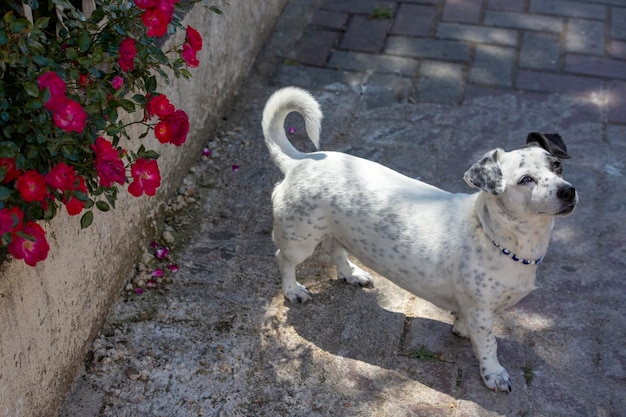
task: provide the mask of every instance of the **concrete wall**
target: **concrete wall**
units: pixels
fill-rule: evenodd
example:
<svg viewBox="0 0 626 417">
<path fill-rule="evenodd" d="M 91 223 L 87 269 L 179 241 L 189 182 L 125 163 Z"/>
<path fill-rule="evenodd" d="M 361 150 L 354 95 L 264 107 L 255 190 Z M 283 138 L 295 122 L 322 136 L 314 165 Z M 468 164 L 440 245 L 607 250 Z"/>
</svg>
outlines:
<svg viewBox="0 0 626 417">
<path fill-rule="evenodd" d="M 0 265 L 0 416 L 54 416 L 80 368 L 89 345 L 104 319 L 112 301 L 132 272 L 141 249 L 154 234 L 153 225 L 164 204 L 210 137 L 210 133 L 246 75 L 287 0 L 229 0 L 229 5 L 222 5 L 223 15 L 214 15 L 198 5 L 186 15 L 186 22 L 200 31 L 204 39 L 204 48 L 198 56 L 202 65 L 195 69 L 192 81 L 175 80 L 163 90 L 174 104 L 188 113 L 191 127 L 187 142 L 180 148 L 161 145 L 152 137 L 145 138 L 146 146 L 162 153 L 159 161 L 163 182 L 156 197 L 132 198 L 124 190 L 115 210 L 107 213 L 97 212 L 92 227 L 80 231 L 78 218 L 70 218 L 63 213 L 45 227 L 51 248 L 47 260 L 32 268 L 19 261 L 8 261 Z"/>
</svg>

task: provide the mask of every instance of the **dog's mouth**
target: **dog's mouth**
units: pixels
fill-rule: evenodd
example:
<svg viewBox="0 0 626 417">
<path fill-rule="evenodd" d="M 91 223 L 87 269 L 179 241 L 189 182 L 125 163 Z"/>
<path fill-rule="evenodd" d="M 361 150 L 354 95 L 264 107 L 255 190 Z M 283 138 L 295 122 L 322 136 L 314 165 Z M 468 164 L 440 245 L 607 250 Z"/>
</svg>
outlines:
<svg viewBox="0 0 626 417">
<path fill-rule="evenodd" d="M 566 216 L 572 213 L 576 207 L 576 203 L 571 203 L 555 213 L 551 213 L 543 211 L 541 211 L 537 214 L 545 215 L 556 216 Z"/>
<path fill-rule="evenodd" d="M 570 204 L 555 214 L 555 216 L 565 216 L 571 214 L 574 210 L 576 206 L 577 205 L 573 203 L 571 204 Z"/>
</svg>

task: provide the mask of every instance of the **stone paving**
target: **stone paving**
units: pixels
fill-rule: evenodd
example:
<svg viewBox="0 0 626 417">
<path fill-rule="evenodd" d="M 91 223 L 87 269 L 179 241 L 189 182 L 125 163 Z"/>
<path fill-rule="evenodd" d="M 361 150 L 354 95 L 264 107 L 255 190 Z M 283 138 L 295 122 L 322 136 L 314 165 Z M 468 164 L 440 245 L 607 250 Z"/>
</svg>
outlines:
<svg viewBox="0 0 626 417">
<path fill-rule="evenodd" d="M 626 124 L 626 2 L 619 0 L 568 1 L 556 0 L 452 0 L 382 1 L 360 0 L 337 1 L 327 0 L 316 10 L 296 48 L 294 59 L 300 66 L 285 73 L 314 72 L 326 82 L 327 78 L 311 68 L 352 71 L 386 76 L 383 83 L 391 84 L 399 102 L 412 101 L 458 103 L 484 93 L 485 88 L 504 91 L 570 94 L 608 105 L 608 123 Z"/>
<path fill-rule="evenodd" d="M 222 127 L 206 137 L 213 157 L 200 161 L 181 187 L 181 195 L 193 195 L 202 204 L 197 210 L 171 214 L 168 220 L 181 270 L 163 291 L 123 294 L 110 315 L 60 416 L 130 416 L 624 416 L 626 408 L 626 282 L 623 275 L 626 264 L 626 196 L 623 192 L 626 157 L 626 2 L 618 0 L 567 1 L 462 0 L 371 1 L 291 0 Z M 493 393 L 483 387 L 470 343 L 451 334 L 451 315 L 375 276 L 375 288 L 359 289 L 337 281 L 327 256 L 319 252 L 298 269 L 298 276 L 314 295 L 310 303 L 295 306 L 282 297 L 271 237 L 270 192 L 281 175 L 268 159 L 260 128 L 261 111 L 271 92 L 287 84 L 308 88 L 321 103 L 324 114 L 322 147 L 366 157 L 453 192 L 471 192 L 461 179 L 464 171 L 489 149 L 521 147 L 528 131 L 560 132 L 574 158 L 565 162 L 565 177 L 576 186 L 582 200 L 574 215 L 557 221 L 549 253 L 538 271 L 537 290 L 498 317 L 495 328 L 500 359 L 514 381 L 512 394 Z M 300 150 L 313 149 L 303 133 L 302 121 L 294 115 L 287 118 L 291 139 Z M 184 222 L 194 230 L 185 234 Z"/>
</svg>

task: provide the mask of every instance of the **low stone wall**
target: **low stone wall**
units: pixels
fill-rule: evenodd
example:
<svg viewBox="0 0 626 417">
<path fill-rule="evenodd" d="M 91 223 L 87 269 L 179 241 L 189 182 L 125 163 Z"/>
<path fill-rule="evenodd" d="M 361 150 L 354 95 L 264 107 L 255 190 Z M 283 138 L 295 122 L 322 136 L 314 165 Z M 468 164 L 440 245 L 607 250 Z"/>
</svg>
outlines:
<svg viewBox="0 0 626 417">
<path fill-rule="evenodd" d="M 48 259 L 32 268 L 19 261 L 7 261 L 0 265 L 0 416 L 55 416 L 83 361 L 85 352 L 107 314 L 110 304 L 132 272 L 142 248 L 155 233 L 154 225 L 166 201 L 210 138 L 210 134 L 246 75 L 287 0 L 265 0 L 261 1 L 229 0 L 229 5 L 222 5 L 223 15 L 216 15 L 197 5 L 187 15 L 184 22 L 196 28 L 203 36 L 205 46 L 198 56 L 202 65 L 192 71 L 195 77 L 190 81 L 174 79 L 163 91 L 174 105 L 188 112 L 191 128 L 187 142 L 180 148 L 161 145 L 152 137 L 145 138 L 146 146 L 162 154 L 159 163 L 163 181 L 156 197 L 133 198 L 123 192 L 115 210 L 107 213 L 97 212 L 92 226 L 81 232 L 78 219 L 61 214 L 50 223 L 44 225 L 51 248 Z M 167 41 L 180 42 L 181 38 Z"/>
</svg>

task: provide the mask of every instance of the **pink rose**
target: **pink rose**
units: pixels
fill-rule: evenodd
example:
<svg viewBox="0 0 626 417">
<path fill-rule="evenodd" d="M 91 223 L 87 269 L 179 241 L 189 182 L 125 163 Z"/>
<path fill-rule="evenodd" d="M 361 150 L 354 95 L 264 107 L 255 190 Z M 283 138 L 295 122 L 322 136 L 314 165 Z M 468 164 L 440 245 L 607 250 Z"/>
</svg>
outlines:
<svg viewBox="0 0 626 417">
<path fill-rule="evenodd" d="M 38 262 L 46 259 L 49 249 L 49 245 L 46 239 L 44 230 L 36 222 L 28 222 L 24 227 L 22 232 L 32 237 L 32 240 L 26 238 L 19 234 L 14 234 L 11 241 L 8 246 L 9 253 L 17 259 L 24 259 L 25 263 L 30 266 L 35 266 Z"/>
<path fill-rule="evenodd" d="M 121 88 L 123 86 L 124 82 L 124 78 L 120 76 L 116 76 L 111 80 L 111 84 L 113 88 L 117 90 Z"/>
<path fill-rule="evenodd" d="M 167 27 L 171 20 L 171 15 L 166 14 L 165 12 L 160 9 L 151 9 L 144 12 L 141 16 L 142 20 L 147 29 L 147 35 L 150 37 L 159 37 L 164 36 L 167 32 Z"/>
<path fill-rule="evenodd" d="M 183 51 L 182 49 L 181 55 L 183 59 L 186 63 L 188 67 L 193 68 L 198 67 L 199 63 L 199 61 L 196 56 L 196 50 L 192 48 L 191 44 L 185 43 L 183 46 Z"/>
<path fill-rule="evenodd" d="M 156 160 L 147 160 L 142 158 L 138 158 L 133 165 L 131 169 L 131 174 L 133 178 L 133 182 L 130 183 L 128 190 L 131 195 L 138 197 L 144 193 L 149 196 L 154 196 L 156 193 L 156 189 L 160 186 L 161 178 L 158 166 Z"/>
<path fill-rule="evenodd" d="M 54 100 L 50 100 L 51 104 L 51 110 L 53 114 L 53 120 L 56 126 L 67 132 L 75 131 L 78 132 L 82 132 L 86 124 L 87 114 L 81 105 L 74 100 L 65 97 Z"/>
<path fill-rule="evenodd" d="M 95 143 L 90 146 L 96 155 L 95 166 L 97 172 L 102 186 L 109 187 L 116 183 L 123 185 L 125 182 L 125 168 L 117 150 L 113 148 L 111 143 L 102 137 L 98 137 Z"/>
<path fill-rule="evenodd" d="M 126 38 L 120 43 L 118 64 L 124 72 L 132 71 L 134 68 L 134 59 L 137 52 L 135 40 L 131 38 Z"/>
<path fill-rule="evenodd" d="M 201 36 L 199 32 L 190 26 L 187 26 L 186 31 L 186 42 L 190 45 L 193 50 L 197 51 L 201 50 L 203 45 L 203 41 Z"/>
</svg>

